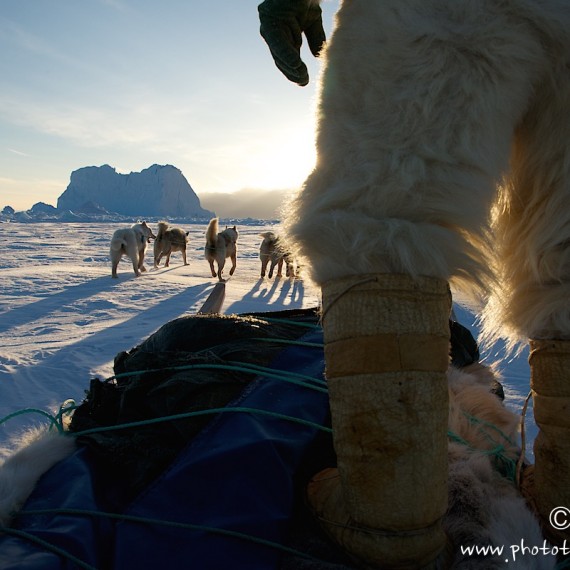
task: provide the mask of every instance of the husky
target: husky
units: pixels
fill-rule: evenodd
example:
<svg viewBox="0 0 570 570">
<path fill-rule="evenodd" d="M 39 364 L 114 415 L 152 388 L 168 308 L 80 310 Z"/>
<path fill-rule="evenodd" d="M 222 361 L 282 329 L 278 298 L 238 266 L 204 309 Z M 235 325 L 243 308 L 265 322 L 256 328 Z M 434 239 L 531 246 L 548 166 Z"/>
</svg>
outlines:
<svg viewBox="0 0 570 570">
<path fill-rule="evenodd" d="M 268 277 L 272 279 L 274 270 L 277 266 L 277 276 L 281 278 L 283 265 L 285 264 L 287 277 L 297 277 L 296 264 L 292 255 L 284 246 L 281 238 L 273 232 L 270 231 L 259 234 L 263 239 L 260 245 L 259 255 L 261 262 L 261 278 L 265 277 L 267 265 L 270 264 Z"/>
<path fill-rule="evenodd" d="M 232 262 L 232 266 L 229 273 L 231 277 L 234 273 L 236 266 L 237 245 L 238 233 L 235 225 L 231 228 L 226 227 L 224 231 L 218 233 L 218 218 L 214 218 L 210 220 L 206 233 L 205 257 L 210 266 L 212 277 L 218 277 L 218 281 L 224 281 L 222 274 L 226 258 L 231 258 Z M 214 260 L 218 266 L 218 272 L 214 267 Z"/>
<path fill-rule="evenodd" d="M 128 256 L 132 262 L 134 272 L 137 277 L 141 275 L 146 269 L 143 263 L 148 242 L 152 239 L 156 237 L 145 221 L 134 224 L 129 228 L 117 229 L 112 236 L 110 247 L 110 254 L 112 265 L 112 277 L 117 279 L 117 267 L 119 262 L 123 255 Z"/>
<path fill-rule="evenodd" d="M 168 267 L 170 258 L 172 252 L 180 251 L 182 254 L 184 265 L 188 265 L 186 254 L 187 240 L 189 233 L 180 228 L 176 227 L 170 228 L 168 222 L 159 222 L 157 235 L 154 244 L 154 268 L 157 268 L 163 256 L 166 255 L 165 267 Z"/>
</svg>

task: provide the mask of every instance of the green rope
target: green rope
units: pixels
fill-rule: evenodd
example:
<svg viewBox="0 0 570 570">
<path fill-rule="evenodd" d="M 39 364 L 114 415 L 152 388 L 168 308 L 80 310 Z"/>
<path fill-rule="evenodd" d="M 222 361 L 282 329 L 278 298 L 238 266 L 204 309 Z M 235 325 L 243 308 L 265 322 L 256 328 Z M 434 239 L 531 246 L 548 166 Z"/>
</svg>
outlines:
<svg viewBox="0 0 570 570">
<path fill-rule="evenodd" d="M 0 527 L 0 532 L 3 533 L 27 540 L 37 545 L 41 546 L 47 550 L 52 552 L 69 560 L 78 566 L 87 570 L 97 570 L 96 568 L 84 562 L 68 552 L 38 537 L 24 531 L 4 527 Z"/>
<path fill-rule="evenodd" d="M 466 447 L 473 453 L 477 453 L 483 455 L 492 456 L 499 465 L 497 468 L 499 472 L 504 473 L 506 478 L 513 482 L 516 480 L 516 462 L 505 455 L 506 449 L 503 445 L 498 444 L 495 448 L 488 450 L 484 450 L 472 447 L 469 442 L 459 436 L 450 430 L 447 433 L 449 439 Z"/>
<path fill-rule="evenodd" d="M 9 414 L 0 420 L 0 425 L 16 417 L 27 414 L 38 414 L 48 419 L 50 423 L 49 427 L 49 431 L 56 427 L 60 434 L 66 433 L 66 431 L 63 418 L 79 407 L 72 399 L 68 399 L 60 407 L 57 413 L 54 415 L 44 410 L 33 408 L 25 408 Z"/>
<path fill-rule="evenodd" d="M 319 324 L 303 322 L 299 322 L 293 321 L 286 319 L 264 317 L 257 317 L 261 320 L 264 320 L 268 322 L 280 323 L 289 324 L 301 327 L 309 328 L 313 329 L 317 329 L 321 328 Z"/>
<path fill-rule="evenodd" d="M 60 431 L 64 431 L 64 416 L 68 416 L 73 411 L 79 407 L 73 399 L 68 399 L 61 404 L 57 413 L 54 418 L 57 423 L 57 425 L 61 427 Z M 50 426 L 50 428 L 54 426 Z"/>
<path fill-rule="evenodd" d="M 486 439 L 490 443 L 496 447 L 490 450 L 479 450 L 470 448 L 479 453 L 485 455 L 493 456 L 498 471 L 511 481 L 516 483 L 517 462 L 506 455 L 507 451 L 505 446 L 496 441 L 483 427 L 489 428 L 497 433 L 514 448 L 518 447 L 514 441 L 495 425 L 481 418 L 475 417 L 463 411 L 464 416 L 472 423 L 479 426 L 479 431 Z"/>
<path fill-rule="evenodd" d="M 498 433 L 505 440 L 514 447 L 518 447 L 516 443 L 512 441 L 510 437 L 507 435 L 495 425 L 483 419 L 471 415 L 464 411 L 463 414 L 470 422 L 470 423 L 482 425 L 491 429 Z M 492 438 L 482 430 L 481 430 L 490 440 L 494 442 Z"/>
<path fill-rule="evenodd" d="M 292 380 L 295 378 L 319 382 L 319 380 L 309 376 L 262 367 L 257 365 L 253 365 L 230 361 L 230 364 L 205 363 L 193 364 L 134 371 L 121 373 L 108 377 L 107 381 L 115 379 L 126 378 L 143 374 L 171 371 L 197 370 L 201 369 L 206 370 L 210 369 L 215 370 L 225 370 L 247 372 L 255 375 L 262 373 L 266 376 L 276 379 L 301 385 L 319 391 L 328 391 L 322 388 L 311 385 L 305 382 L 296 382 Z"/>
<path fill-rule="evenodd" d="M 473 449 L 468 442 L 450 430 L 448 430 L 447 434 L 448 438 L 455 442 L 463 445 L 471 449 Z"/>
<path fill-rule="evenodd" d="M 0 420 L 0 425 L 18 416 L 26 414 L 32 414 L 32 413 L 41 415 L 49 419 L 51 424 L 50 428 L 55 426 L 61 433 L 63 430 L 63 428 L 58 421 L 56 417 L 45 411 L 40 409 L 32 408 L 25 408 L 12 413 L 6 416 Z"/>
<path fill-rule="evenodd" d="M 238 371 L 256 375 L 262 375 L 275 379 L 324 393 L 328 392 L 325 380 L 302 374 L 274 369 L 252 364 L 246 364 L 231 361 L 226 364 L 205 363 L 128 372 L 109 377 L 106 381 L 146 373 L 161 372 L 173 370 L 212 369 Z M 66 401 L 61 405 L 58 413 L 53 415 L 43 410 L 32 408 L 23 409 L 12 413 L 0 420 L 0 425 L 15 417 L 26 414 L 37 413 L 50 420 L 50 429 L 56 427 L 60 433 L 65 432 L 63 417 L 79 407 L 72 399 Z M 169 419 L 176 419 L 186 416 L 182 414 L 177 416 L 171 416 L 163 419 L 157 418 L 145 422 L 169 421 Z M 146 424 L 143 422 L 135 422 L 132 427 Z M 205 410 L 199 413 L 216 413 Z M 198 412 L 189 412 L 193 415 Z"/>
<path fill-rule="evenodd" d="M 303 425 L 328 433 L 332 433 L 332 429 L 317 423 L 279 413 L 255 408 L 239 407 L 226 407 L 222 408 L 214 408 L 178 414 L 162 417 L 120 424 L 112 426 L 106 426 L 84 430 L 79 432 L 75 432 L 73 435 L 78 436 L 130 428 L 189 418 L 222 413 L 251 413 L 283 420 L 289 421 Z"/>
<path fill-rule="evenodd" d="M 276 542 L 240 532 L 221 528 L 202 525 L 135 516 L 130 515 L 79 509 L 67 509 L 50 509 L 28 510 L 21 511 L 20 515 L 24 516 L 29 515 L 42 515 L 51 514 L 102 517 L 122 521 L 157 525 L 197 531 L 202 531 L 240 539 L 267 546 L 291 554 L 318 562 L 322 561 L 308 554 Z"/>
<path fill-rule="evenodd" d="M 325 386 L 328 384 L 324 378 L 316 378 L 312 376 L 302 374 L 289 371 L 279 370 L 279 374 L 283 375 L 287 377 L 296 378 L 301 380 L 305 380 L 310 383 L 313 382 Z M 261 373 L 275 373 L 275 369 L 269 368 L 264 366 L 248 363 L 246 366 Z M 240 362 L 232 361 L 228 361 L 228 365 L 243 366 Z"/>
<path fill-rule="evenodd" d="M 302 346 L 304 347 L 317 348 L 324 349 L 324 343 L 317 343 L 305 342 L 297 340 L 290 340 L 275 338 L 253 338 L 250 340 L 273 343 Z"/>
<path fill-rule="evenodd" d="M 293 422 L 308 426 L 328 433 L 332 433 L 332 429 L 317 423 L 299 418 L 265 410 L 255 408 L 235 407 L 226 407 L 224 408 L 214 408 L 184 413 L 115 425 L 111 426 L 104 426 L 78 432 L 69 432 L 65 430 L 59 424 L 55 416 L 41 410 L 31 409 L 24 409 L 9 415 L 0 421 L 0 424 L 16 416 L 28 413 L 35 413 L 39 412 L 44 416 L 48 418 L 53 425 L 57 426 L 59 432 L 63 435 L 67 435 L 76 436 L 144 426 L 170 421 L 172 421 L 205 415 L 214 415 L 219 413 L 234 412 L 238 413 L 240 412 L 257 414 Z"/>
</svg>

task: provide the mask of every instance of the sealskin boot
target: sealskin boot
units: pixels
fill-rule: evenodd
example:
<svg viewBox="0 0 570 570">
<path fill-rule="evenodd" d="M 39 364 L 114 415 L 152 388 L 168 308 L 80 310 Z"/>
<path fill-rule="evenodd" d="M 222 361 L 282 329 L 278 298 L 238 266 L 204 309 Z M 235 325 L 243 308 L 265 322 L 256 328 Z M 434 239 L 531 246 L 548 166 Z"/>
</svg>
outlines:
<svg viewBox="0 0 570 570">
<path fill-rule="evenodd" d="M 555 544 L 562 545 L 565 539 L 570 547 L 570 340 L 531 340 L 529 361 L 531 369 L 531 385 L 533 400 L 534 417 L 539 429 L 534 445 L 535 462 L 534 467 L 525 471 L 523 482 L 523 492 L 539 517 L 546 537 Z"/>
<path fill-rule="evenodd" d="M 412 278 L 406 275 L 371 274 L 335 280 L 322 285 L 326 374 L 329 388 L 334 444 L 338 459 L 338 468 L 319 473 L 308 486 L 308 496 L 314 512 L 326 530 L 350 553 L 366 565 L 390 569 L 444 568 L 448 545 L 441 523 L 447 507 L 447 452 L 448 392 L 446 374 L 449 362 L 449 319 L 452 298 L 446 281 L 429 277 Z"/>
</svg>

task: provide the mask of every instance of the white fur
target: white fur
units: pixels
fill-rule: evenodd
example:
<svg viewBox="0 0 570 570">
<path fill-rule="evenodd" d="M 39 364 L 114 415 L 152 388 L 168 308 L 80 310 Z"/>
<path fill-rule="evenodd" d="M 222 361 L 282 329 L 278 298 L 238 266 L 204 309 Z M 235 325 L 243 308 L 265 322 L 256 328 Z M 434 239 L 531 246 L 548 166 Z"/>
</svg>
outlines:
<svg viewBox="0 0 570 570">
<path fill-rule="evenodd" d="M 522 124 L 518 126 L 511 160 L 512 174 L 501 189 L 500 199 L 494 212 L 493 225 L 497 244 L 495 265 L 499 279 L 484 317 L 486 338 L 492 341 L 501 336 L 510 339 L 512 347 L 517 340 L 547 338 L 570 339 L 570 146 L 570 123 L 564 119 L 570 105 L 570 80 L 566 59 L 558 57 L 553 60 L 553 73 L 535 87 L 535 96 Z"/>
<path fill-rule="evenodd" d="M 111 240 L 110 249 L 110 254 L 112 265 L 112 277 L 117 279 L 117 267 L 123 255 L 128 256 L 131 260 L 134 272 L 137 277 L 141 275 L 141 272 L 146 271 L 144 264 L 144 259 L 148 241 L 155 237 L 152 231 L 144 221 L 133 225 L 129 228 L 118 229 L 114 233 Z"/>
<path fill-rule="evenodd" d="M 493 291 L 485 323 L 491 335 L 509 335 L 512 339 L 552 330 L 569 332 L 570 229 L 568 123 L 564 118 L 568 105 L 569 83 L 566 66 L 569 50 L 570 3 L 562 0 L 463 1 L 451 0 L 354 0 L 343 2 L 336 16 L 335 29 L 327 47 L 320 93 L 316 167 L 290 205 L 286 230 L 310 265 L 315 282 L 371 272 L 434 276 L 450 280 L 456 290 L 480 303 Z M 513 160 L 513 174 L 503 194 L 502 211 L 491 224 L 490 214 L 498 195 L 497 187 L 509 175 L 514 132 L 520 153 Z"/>
<path fill-rule="evenodd" d="M 187 245 L 188 233 L 182 229 L 177 227 L 171 228 L 167 222 L 158 222 L 158 229 L 154 244 L 154 267 L 157 268 L 163 256 L 166 254 L 165 267 L 169 266 L 170 257 L 172 252 L 181 251 L 184 265 L 188 265 L 186 253 Z"/>
<path fill-rule="evenodd" d="M 232 266 L 229 272 L 230 276 L 235 272 L 237 260 L 237 242 L 239 234 L 236 227 L 228 228 L 219 233 L 218 218 L 214 218 L 210 220 L 206 233 L 205 257 L 210 266 L 211 273 L 213 277 L 218 277 L 219 281 L 224 281 L 222 274 L 225 264 L 226 258 L 230 258 L 232 262 Z M 218 267 L 217 273 L 214 267 L 214 262 L 216 262 Z"/>
<path fill-rule="evenodd" d="M 73 437 L 44 429 L 36 429 L 25 433 L 11 450 L 1 450 L 6 457 L 0 465 L 0 526 L 7 526 L 10 522 L 14 513 L 21 507 L 33 490 L 41 476 L 57 463 L 71 454 L 75 449 L 75 441 Z"/>
<path fill-rule="evenodd" d="M 521 453 L 518 444 L 518 430 L 519 418 L 505 407 L 496 395 L 490 392 L 490 381 L 494 375 L 492 370 L 479 365 L 472 368 L 472 373 L 450 368 L 448 372 L 449 398 L 449 432 L 466 443 L 459 443 L 450 438 L 448 455 L 449 459 L 448 489 L 449 493 L 449 508 L 443 522 L 444 529 L 455 546 L 453 569 L 490 570 L 497 568 L 511 567 L 520 570 L 544 570 L 554 568 L 557 560 L 552 556 L 519 556 L 514 563 L 505 564 L 505 557 L 511 556 L 511 545 L 543 546 L 544 540 L 538 521 L 512 482 L 501 475 L 493 465 L 494 451 L 500 447 L 504 448 L 503 456 L 515 463 Z M 505 556 L 479 558 L 462 554 L 460 546 L 504 546 Z"/>
</svg>

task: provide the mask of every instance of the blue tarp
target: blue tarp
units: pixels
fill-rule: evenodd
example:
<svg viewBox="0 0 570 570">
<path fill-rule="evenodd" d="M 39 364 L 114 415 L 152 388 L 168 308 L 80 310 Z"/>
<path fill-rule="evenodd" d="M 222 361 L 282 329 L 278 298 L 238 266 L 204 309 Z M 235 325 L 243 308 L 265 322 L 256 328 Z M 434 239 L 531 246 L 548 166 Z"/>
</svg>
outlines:
<svg viewBox="0 0 570 570">
<path fill-rule="evenodd" d="M 237 411 L 218 414 L 162 474 L 130 504 L 123 505 L 118 514 L 125 518 L 112 518 L 104 513 L 107 502 L 109 473 L 102 474 L 86 448 L 82 448 L 45 474 L 22 511 L 48 511 L 40 514 L 21 514 L 12 528 L 42 540 L 46 544 L 37 544 L 29 538 L 0 534 L 0 567 L 4 570 L 56 570 L 82 567 L 74 557 L 92 568 L 124 570 L 160 568 L 208 570 L 269 570 L 278 567 L 282 551 L 262 541 L 286 544 L 294 505 L 295 476 L 321 431 L 316 425 L 328 424 L 328 397 L 326 393 L 261 375 L 227 408 L 254 408 L 276 415 Z M 305 345 L 293 345 L 283 350 L 270 366 L 274 369 L 301 373 L 322 382 L 324 373 L 323 350 Z M 304 342 L 322 343 L 322 330 L 316 329 L 301 338 Z M 314 422 L 316 426 L 281 418 L 277 414 Z M 87 512 L 54 512 L 57 508 Z M 239 535 L 221 534 L 226 531 Z"/>
</svg>

